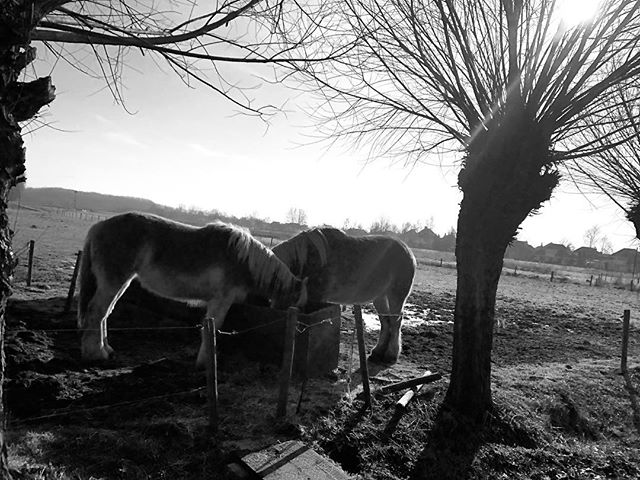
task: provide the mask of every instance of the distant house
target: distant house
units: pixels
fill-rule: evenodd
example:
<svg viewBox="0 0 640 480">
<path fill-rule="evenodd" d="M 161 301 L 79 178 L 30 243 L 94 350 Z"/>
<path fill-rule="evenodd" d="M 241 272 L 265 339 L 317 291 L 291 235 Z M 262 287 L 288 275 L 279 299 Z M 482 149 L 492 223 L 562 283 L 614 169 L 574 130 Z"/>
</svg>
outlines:
<svg viewBox="0 0 640 480">
<path fill-rule="evenodd" d="M 638 269 L 638 265 L 636 265 L 637 257 L 637 249 L 625 248 L 613 253 L 609 258 L 607 264 L 608 269 L 623 272 L 632 272 Z"/>
<path fill-rule="evenodd" d="M 603 259 L 603 255 L 594 248 L 588 247 L 580 247 L 573 252 L 574 257 L 576 265 L 582 267 L 596 267 L 600 264 Z"/>
<path fill-rule="evenodd" d="M 439 237 L 430 229 L 426 227 L 419 231 L 415 229 L 410 230 L 401 235 L 401 238 L 410 246 L 416 248 L 433 249 L 434 244 Z"/>
<path fill-rule="evenodd" d="M 505 255 L 506 259 L 507 258 L 519 260 L 530 261 L 534 259 L 536 253 L 536 249 L 525 241 L 515 240 L 507 247 Z"/>
<path fill-rule="evenodd" d="M 442 237 L 437 237 L 433 245 L 433 250 L 444 251 L 451 251 L 451 252 L 455 251 L 456 241 L 456 235 L 453 231 L 446 234 Z"/>
<path fill-rule="evenodd" d="M 570 248 L 566 247 L 565 245 L 554 243 L 548 243 L 550 244 L 536 248 L 534 258 L 536 262 L 564 265 L 568 265 L 572 263 L 573 256 Z"/>
</svg>

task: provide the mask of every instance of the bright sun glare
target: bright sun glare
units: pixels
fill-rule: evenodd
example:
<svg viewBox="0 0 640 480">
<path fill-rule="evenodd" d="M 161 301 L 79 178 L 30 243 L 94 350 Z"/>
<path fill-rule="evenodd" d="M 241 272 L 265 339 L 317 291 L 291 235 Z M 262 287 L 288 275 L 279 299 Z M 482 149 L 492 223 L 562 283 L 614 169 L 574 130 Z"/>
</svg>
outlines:
<svg viewBox="0 0 640 480">
<path fill-rule="evenodd" d="M 601 3 L 601 0 L 558 0 L 557 11 L 560 19 L 566 27 L 573 27 L 585 22 L 592 20 L 595 16 L 598 9 Z"/>
</svg>

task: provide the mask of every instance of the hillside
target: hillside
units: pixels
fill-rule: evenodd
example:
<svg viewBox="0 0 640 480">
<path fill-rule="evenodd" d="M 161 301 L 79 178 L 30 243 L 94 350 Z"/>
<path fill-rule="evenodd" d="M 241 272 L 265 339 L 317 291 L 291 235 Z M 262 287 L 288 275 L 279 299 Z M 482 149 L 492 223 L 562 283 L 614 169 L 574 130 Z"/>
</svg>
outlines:
<svg viewBox="0 0 640 480">
<path fill-rule="evenodd" d="M 17 188 L 12 191 L 10 201 L 19 201 L 22 205 L 35 206 L 43 206 L 67 209 L 89 210 L 89 211 L 118 213 L 132 210 L 152 212 L 161 211 L 167 208 L 147 199 L 110 195 L 92 192 L 84 192 L 61 188 L 48 187 L 46 188 Z"/>
<path fill-rule="evenodd" d="M 193 209 L 175 208 L 158 204 L 150 200 L 141 198 L 111 195 L 92 192 L 86 192 L 54 187 L 34 188 L 26 188 L 22 185 L 11 190 L 10 201 L 15 204 L 19 202 L 21 206 L 56 208 L 67 210 L 88 211 L 100 213 L 121 213 L 131 211 L 138 211 L 156 214 L 178 221 L 195 225 L 201 225 L 217 220 L 243 226 L 251 230 L 252 234 L 282 239 L 288 238 L 300 232 L 303 228 L 298 224 L 274 222 L 269 222 L 253 217 L 234 217 L 215 210 L 204 211 Z"/>
</svg>

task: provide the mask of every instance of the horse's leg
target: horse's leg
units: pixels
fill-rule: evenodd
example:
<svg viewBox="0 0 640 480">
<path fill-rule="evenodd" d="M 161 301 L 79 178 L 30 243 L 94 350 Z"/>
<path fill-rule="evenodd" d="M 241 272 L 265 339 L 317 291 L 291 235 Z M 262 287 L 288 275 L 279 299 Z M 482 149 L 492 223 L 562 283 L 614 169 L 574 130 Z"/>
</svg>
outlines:
<svg viewBox="0 0 640 480">
<path fill-rule="evenodd" d="M 381 324 L 381 332 L 378 342 L 371 355 L 370 360 L 385 363 L 396 363 L 401 353 L 401 335 L 402 313 L 406 295 L 394 295 L 394 292 L 390 292 L 385 295 L 377 298 L 373 302 L 379 315 Z"/>
<path fill-rule="evenodd" d="M 112 289 L 98 288 L 94 295 L 89 302 L 86 314 L 84 329 L 81 340 L 81 356 L 83 360 L 93 361 L 105 360 L 109 358 L 110 352 L 105 342 L 106 338 L 106 316 L 108 315 L 109 307 L 117 291 Z"/>
<path fill-rule="evenodd" d="M 104 346 L 104 347 L 110 357 L 113 354 L 114 350 L 108 343 L 107 324 L 107 319 L 111 314 L 116 304 L 128 288 L 133 280 L 138 275 L 134 274 L 127 280 L 124 283 L 120 288 L 112 300 L 108 308 L 106 313 L 103 318 L 101 324 Z"/>
<path fill-rule="evenodd" d="M 233 302 L 233 298 L 227 298 L 223 299 L 218 298 L 208 301 L 205 321 L 210 318 L 214 318 L 214 328 L 217 330 L 222 327 L 227 313 Z M 196 361 L 196 369 L 204 369 L 209 361 L 206 345 L 205 327 L 201 328 L 201 343 Z"/>
<path fill-rule="evenodd" d="M 113 348 L 108 344 L 107 335 L 107 319 L 113 310 L 117 301 L 122 295 L 129 285 L 135 276 L 132 276 L 119 287 L 112 285 L 100 285 L 91 299 L 88 306 L 85 323 L 85 329 L 82 335 L 81 344 L 81 355 L 82 359 L 91 361 L 98 360 L 106 360 L 113 354 Z"/>
<path fill-rule="evenodd" d="M 377 343 L 370 355 L 370 360 L 376 362 L 387 362 L 386 357 L 386 352 L 388 347 L 390 331 L 389 315 L 389 304 L 386 296 L 381 296 L 373 300 L 373 303 L 379 316 L 381 328 Z"/>
</svg>

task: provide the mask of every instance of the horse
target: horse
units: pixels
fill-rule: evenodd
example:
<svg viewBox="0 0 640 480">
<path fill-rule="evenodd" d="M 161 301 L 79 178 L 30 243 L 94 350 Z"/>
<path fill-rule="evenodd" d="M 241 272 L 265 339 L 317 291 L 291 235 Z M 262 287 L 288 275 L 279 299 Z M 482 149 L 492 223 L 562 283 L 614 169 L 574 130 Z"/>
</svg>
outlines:
<svg viewBox="0 0 640 480">
<path fill-rule="evenodd" d="M 373 302 L 379 317 L 381 328 L 378 340 L 370 356 L 371 360 L 380 363 L 396 363 L 401 351 L 401 334 L 402 312 L 406 300 L 412 289 L 416 266 L 416 261 L 412 252 L 404 242 L 388 236 L 376 235 L 353 237 L 336 228 L 315 228 L 303 232 L 273 247 L 273 252 L 295 273 L 308 277 L 308 302 L 324 302 L 347 305 Z"/>
<path fill-rule="evenodd" d="M 222 326 L 228 310 L 234 302 L 242 302 L 250 293 L 270 299 L 272 307 L 305 306 L 307 297 L 306 280 L 300 280 L 291 273 L 287 266 L 266 247 L 241 228 L 218 222 L 196 227 L 149 214 L 128 212 L 97 223 L 90 228 L 85 241 L 80 272 L 78 310 L 78 328 L 82 330 L 81 355 L 83 360 L 94 361 L 107 360 L 114 352 L 107 339 L 107 319 L 134 278 L 138 279 L 142 287 L 160 296 L 184 302 L 196 306 L 206 306 L 207 318 L 213 317 L 217 329 Z M 202 367 L 207 359 L 203 332 L 196 365 Z"/>
</svg>

